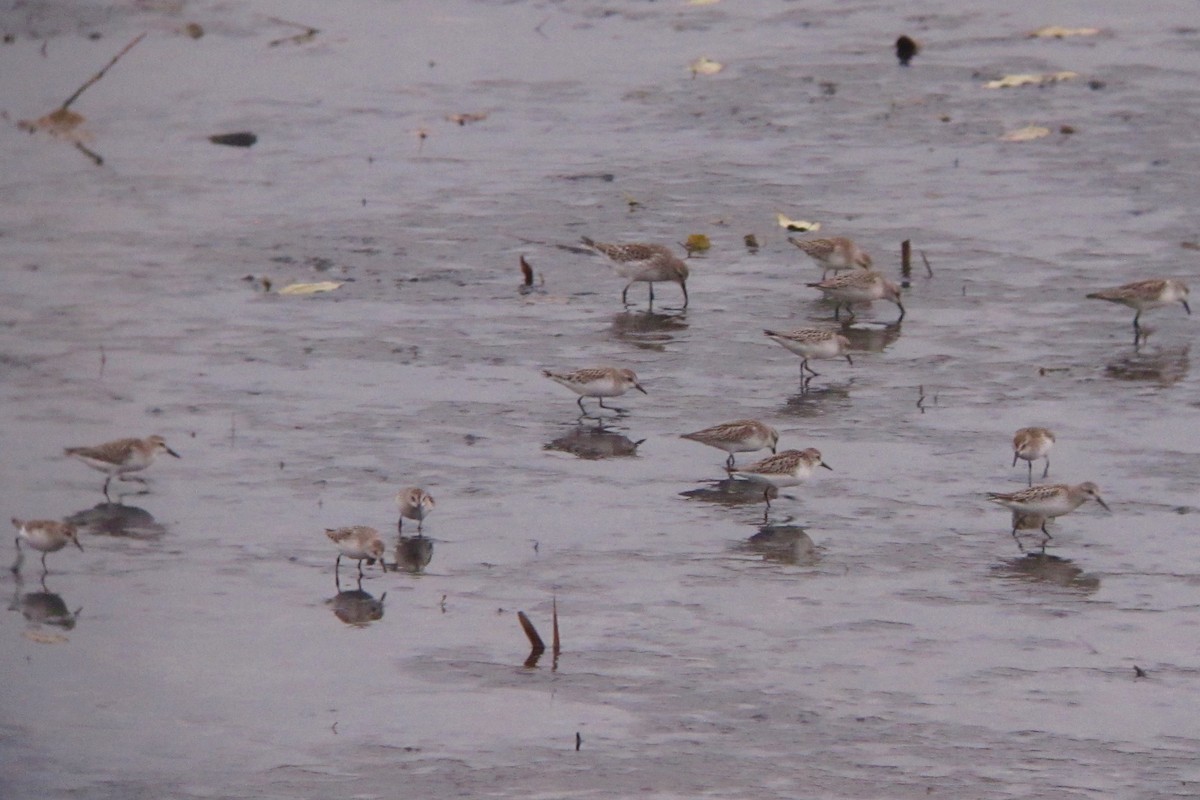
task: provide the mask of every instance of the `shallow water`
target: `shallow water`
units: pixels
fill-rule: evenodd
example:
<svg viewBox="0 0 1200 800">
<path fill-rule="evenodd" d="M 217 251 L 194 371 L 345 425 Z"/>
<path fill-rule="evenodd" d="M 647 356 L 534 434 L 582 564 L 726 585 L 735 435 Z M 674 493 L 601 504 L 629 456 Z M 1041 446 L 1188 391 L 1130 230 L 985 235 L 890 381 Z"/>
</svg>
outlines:
<svg viewBox="0 0 1200 800">
<path fill-rule="evenodd" d="M 1152 337 L 1135 351 L 1128 310 L 1082 298 L 1089 290 L 1143 277 L 1195 275 L 1196 127 L 1200 43 L 1191 3 L 1069 5 L 1051 20 L 1037 3 L 975 8 L 930 1 L 899 15 L 887 4 L 513 2 L 447 1 L 338 5 L 307 2 L 42 5 L 5 10 L 0 80 L 9 122 L 47 113 L 141 30 L 151 34 L 76 102 L 106 163 L 99 169 L 65 144 L 7 127 L 0 332 L 0 480 L 8 516 L 74 518 L 86 550 L 51 553 L 44 588 L 29 558 L 21 581 L 0 574 L 11 612 L 0 616 L 0 786 L 5 797 L 187 797 L 466 796 L 1188 797 L 1196 795 L 1195 628 L 1200 412 L 1189 356 L 1197 322 L 1175 307 L 1146 313 Z M 901 326 L 890 303 L 862 311 L 850 335 L 855 364 L 827 360 L 802 392 L 797 358 L 763 338 L 761 329 L 825 322 L 833 310 L 803 285 L 820 275 L 774 223 L 776 211 L 855 237 L 894 278 L 903 238 L 930 259 L 932 278 L 917 258 Z M 1098 482 L 1114 513 L 1090 503 L 1055 523 L 1047 554 L 1022 555 L 984 493 L 1022 488 L 1026 469 L 1009 467 L 1012 431 L 1035 423 L 1058 433 L 1049 480 Z M 834 470 L 764 505 L 741 487 L 722 484 L 724 455 L 677 434 L 748 415 L 778 426 L 784 447 L 817 446 Z M 375 524 L 396 547 L 394 491 L 423 484 L 439 501 L 424 530 L 430 544 L 398 553 L 413 569 L 334 580 L 326 526 Z M 677 287 L 659 285 L 653 314 L 639 284 L 622 310 L 619 279 L 577 239 L 680 241 L 704 232 L 714 248 L 691 261 L 690 308 L 679 313 Z M 150 492 L 105 504 L 99 474 L 61 457 L 62 447 L 159 432 L 184 457 L 149 469 Z M 573 396 L 537 371 L 610 362 L 634 367 L 649 393 L 619 399 L 629 413 L 580 424 Z M 525 610 L 547 640 L 556 598 L 564 652 L 531 668 L 515 612 Z M 1082 77 L 1044 89 L 987 91 L 981 83 L 1006 73 L 1068 70 Z M 1106 28 L 1098 38 L 1042 42 L 1023 35 L 1045 23 Z M 276 288 L 293 282 L 346 281 L 332 294 L 292 298 L 260 290 L 263 276 Z M 900 32 L 926 41 L 911 69 L 898 69 L 887 48 Z M 213 146 L 205 137 L 241 129 L 260 136 L 249 150 Z M 321 29 L 310 43 L 268 45 L 294 32 L 271 14 Z M 1031 123 L 1056 131 L 1036 142 L 1001 143 L 998 136 Z M 703 54 L 728 65 L 720 75 L 692 78 L 686 65 Z M 534 264 L 539 291 L 520 293 L 519 255 Z M 480 112 L 488 119 L 459 127 L 445 115 Z M 207 34 L 195 42 L 178 31 L 194 20 Z"/>
</svg>

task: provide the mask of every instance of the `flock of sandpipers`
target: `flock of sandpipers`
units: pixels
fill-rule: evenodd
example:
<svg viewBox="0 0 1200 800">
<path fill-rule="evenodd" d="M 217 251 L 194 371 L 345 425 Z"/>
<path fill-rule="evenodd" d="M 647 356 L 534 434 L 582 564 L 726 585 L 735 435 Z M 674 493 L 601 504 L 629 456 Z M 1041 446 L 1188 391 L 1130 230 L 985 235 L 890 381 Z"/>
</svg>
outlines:
<svg viewBox="0 0 1200 800">
<path fill-rule="evenodd" d="M 805 482 L 817 467 L 830 469 L 816 448 L 776 451 L 779 431 L 758 420 L 739 418 L 682 436 L 727 452 L 726 468 L 730 476 L 761 485 L 768 510 L 773 492 Z M 988 493 L 989 500 L 1012 509 L 1012 534 L 1020 547 L 1019 530 L 1039 530 L 1043 533 L 1042 550 L 1051 536 L 1045 525 L 1050 519 L 1070 513 L 1090 498 L 1109 509 L 1095 483 L 1033 485 L 1033 461 L 1044 460 L 1043 480 L 1049 473 L 1049 454 L 1056 436 L 1047 428 L 1029 427 L 1017 431 L 1012 442 L 1014 468 L 1020 459 L 1028 462 L 1028 488 L 1014 493 Z M 905 317 L 899 286 L 872 268 L 872 258 L 850 238 L 788 239 L 823 268 L 822 281 L 807 284 L 834 302 L 834 320 L 839 320 L 843 309 L 854 319 L 853 305 L 882 299 L 894 303 Z M 610 259 L 617 274 L 626 279 L 621 301 L 627 304 L 628 289 L 636 282 L 648 283 L 651 305 L 654 299 L 654 282 L 674 282 L 680 286 L 686 308 L 688 266 L 666 246 L 655 244 L 605 244 L 585 237 L 582 243 Z M 145 481 L 135 474 L 147 468 L 161 452 L 179 458 L 160 435 L 142 439 L 126 438 L 91 447 L 67 448 L 64 453 L 107 475 L 102 490 L 107 500 L 111 479 Z M 597 398 L 600 408 L 623 412 L 604 404 L 604 398 L 620 397 L 632 389 L 646 393 L 633 370 L 610 365 L 565 371 L 542 370 L 545 376 L 579 394 L 577 402 L 585 416 L 584 397 Z M 1133 307 L 1135 344 L 1143 338 L 1139 317 L 1146 310 L 1179 302 L 1189 315 L 1188 288 L 1181 280 L 1155 278 L 1097 291 L 1086 296 Z M 766 336 L 800 357 L 802 388 L 816 373 L 809 360 L 843 358 L 852 365 L 848 339 L 832 329 L 812 327 L 785 331 L 764 330 Z M 14 520 L 17 556 L 11 571 L 19 573 L 23 560 L 22 543 L 40 552 L 44 576 L 46 555 L 72 544 L 82 550 L 74 524 L 51 520 Z M 364 561 L 372 566 L 377 560 L 386 573 L 385 544 L 378 530 L 365 525 L 325 530 L 337 549 L 336 576 L 343 556 L 357 561 L 360 580 Z M 399 511 L 398 531 L 402 534 L 403 519 L 416 520 L 420 537 L 423 522 L 436 506 L 431 494 L 413 486 L 396 494 Z M 770 449 L 774 455 L 740 468 L 735 467 L 735 453 Z"/>
</svg>

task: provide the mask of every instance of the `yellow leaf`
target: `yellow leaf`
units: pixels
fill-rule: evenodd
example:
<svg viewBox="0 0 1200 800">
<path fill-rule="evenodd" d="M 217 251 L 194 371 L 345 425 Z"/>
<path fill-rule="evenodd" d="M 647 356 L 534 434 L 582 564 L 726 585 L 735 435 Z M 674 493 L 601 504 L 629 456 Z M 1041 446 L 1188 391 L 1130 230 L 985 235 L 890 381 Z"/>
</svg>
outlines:
<svg viewBox="0 0 1200 800">
<path fill-rule="evenodd" d="M 792 232 L 811 232 L 818 231 L 822 225 L 818 222 L 812 222 L 801 220 L 796 220 L 790 219 L 782 213 L 777 213 L 776 218 L 780 227 Z"/>
<path fill-rule="evenodd" d="M 1101 33 L 1100 29 L 1096 28 L 1068 28 L 1060 26 L 1046 26 L 1031 32 L 1028 36 L 1031 38 L 1061 38 L 1081 36 L 1095 36 Z"/>
<path fill-rule="evenodd" d="M 293 284 L 282 288 L 277 292 L 281 295 L 305 295 L 333 291 L 340 287 L 343 283 L 330 281 L 310 283 L 301 283 Z"/>
<path fill-rule="evenodd" d="M 687 0 L 686 5 L 695 6 L 704 6 L 713 5 L 719 2 L 719 0 Z"/>
<path fill-rule="evenodd" d="M 684 246 L 689 255 L 695 252 L 703 252 L 711 249 L 711 241 L 706 235 L 700 234 L 692 234 L 688 236 Z"/>
<path fill-rule="evenodd" d="M 1009 132 L 1000 137 L 1002 141 L 1015 142 L 1020 142 L 1029 141 L 1045 137 L 1051 133 L 1050 129 L 1040 126 L 1035 126 L 1031 125 L 1026 127 Z"/>
<path fill-rule="evenodd" d="M 22 120 L 17 124 L 21 129 L 31 133 L 41 131 L 72 141 L 81 141 L 85 139 L 79 127 L 84 121 L 83 116 L 66 108 L 60 108 L 36 120 Z"/>
<path fill-rule="evenodd" d="M 985 88 L 995 89 L 1000 88 L 1011 88 L 1029 85 L 1043 85 L 1071 79 L 1078 77 L 1078 73 L 1070 71 L 1062 71 L 1056 73 L 1034 74 L 1019 74 L 1007 75 L 997 80 L 993 80 L 984 84 Z"/>
<path fill-rule="evenodd" d="M 694 76 L 699 74 L 702 75 L 712 75 L 721 71 L 725 66 L 719 62 L 714 61 L 706 57 L 702 57 L 692 62 L 689 67 Z"/>
<path fill-rule="evenodd" d="M 69 641 L 67 636 L 59 633 L 44 631 L 37 629 L 28 629 L 23 632 L 23 636 L 27 639 L 34 642 L 42 644 L 52 644 L 63 643 Z"/>
</svg>

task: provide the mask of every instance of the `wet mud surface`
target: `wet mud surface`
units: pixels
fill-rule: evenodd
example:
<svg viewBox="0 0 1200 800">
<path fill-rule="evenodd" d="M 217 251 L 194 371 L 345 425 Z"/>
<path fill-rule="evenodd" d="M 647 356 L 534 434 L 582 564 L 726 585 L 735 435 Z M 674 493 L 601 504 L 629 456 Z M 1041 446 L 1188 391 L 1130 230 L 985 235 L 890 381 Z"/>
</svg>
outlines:
<svg viewBox="0 0 1200 800">
<path fill-rule="evenodd" d="M 85 550 L 50 553 L 45 581 L 29 557 L 20 579 L 0 573 L 0 791 L 6 798 L 528 796 L 971 798 L 1195 797 L 1200 723 L 1193 711 L 1198 668 L 1200 394 L 1189 356 L 1199 323 L 1177 306 L 1146 312 L 1150 340 L 1134 349 L 1129 311 L 1083 295 L 1142 277 L 1196 278 L 1197 130 L 1200 45 L 1192 3 L 1075 5 L 1054 20 L 1038 5 L 733 2 L 445 2 L 10 4 L 0 16 L 5 159 L 0 302 L 0 474 L 5 516 L 75 521 Z M 863 309 L 847 334 L 854 360 L 813 362 L 820 376 L 801 387 L 798 358 L 764 338 L 761 330 L 832 323 L 832 307 L 805 285 L 821 273 L 776 226 L 775 213 L 823 222 L 822 234 L 852 236 L 897 280 L 901 239 L 926 256 L 906 282 L 904 323 L 888 302 Z M 684 432 L 748 416 L 779 428 L 782 448 L 816 446 L 833 469 L 763 505 L 760 491 L 726 480 L 723 452 L 678 438 Z M 1025 486 L 1025 465 L 1010 469 L 1012 432 L 1030 424 L 1056 431 L 1049 481 L 1096 481 L 1113 513 L 1090 503 L 1057 521 L 1044 555 L 1032 530 L 1015 546 L 1008 512 L 984 496 Z M 675 242 L 700 232 L 714 247 L 689 261 L 691 305 L 680 312 L 677 286 L 633 286 L 622 309 L 620 279 L 578 240 Z M 62 448 L 155 433 L 182 455 L 147 470 L 148 492 L 103 499 L 100 474 L 62 456 Z M 538 372 L 609 363 L 633 367 L 647 390 L 614 400 L 628 412 L 580 421 L 573 394 Z M 14 123 L 51 111 L 140 31 L 151 34 L 76 102 L 105 166 Z M 375 525 L 399 569 L 344 566 L 337 586 L 325 527 Z M 396 533 L 395 491 L 424 485 L 439 501 L 421 536 Z M 564 652 L 527 669 L 519 609 L 548 637 L 556 598 Z M 986 91 L 981 84 L 1005 74 L 1064 70 L 1081 77 L 1043 88 Z M 1044 24 L 1102 27 L 1099 37 L 1040 41 L 1024 34 Z M 908 70 L 897 67 L 889 45 L 902 32 L 926 43 Z M 279 286 L 330 280 L 343 284 L 325 295 L 279 296 Z M 207 136 L 243 130 L 259 137 L 250 149 L 215 146 Z M 1035 123 L 1053 131 L 1035 142 L 1001 143 L 1002 134 Z M 692 77 L 687 64 L 704 55 L 727 65 L 718 75 Z M 320 29 L 310 41 L 269 44 L 298 32 L 272 15 Z M 522 254 L 538 279 L 521 292 Z M 487 114 L 460 126 L 449 114 Z"/>
</svg>

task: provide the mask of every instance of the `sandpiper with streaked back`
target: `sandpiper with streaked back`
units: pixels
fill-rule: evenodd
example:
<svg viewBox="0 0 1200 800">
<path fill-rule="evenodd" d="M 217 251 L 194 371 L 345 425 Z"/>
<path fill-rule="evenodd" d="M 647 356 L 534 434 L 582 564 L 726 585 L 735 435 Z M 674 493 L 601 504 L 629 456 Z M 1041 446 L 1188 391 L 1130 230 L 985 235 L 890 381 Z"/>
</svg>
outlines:
<svg viewBox="0 0 1200 800">
<path fill-rule="evenodd" d="M 740 452 L 751 452 L 766 448 L 775 453 L 779 435 L 776 429 L 757 420 L 751 419 L 741 419 L 715 425 L 705 429 L 682 435 L 681 438 L 698 442 L 728 452 L 726 467 L 732 467 L 735 462 L 734 454 Z"/>
<path fill-rule="evenodd" d="M 766 336 L 802 358 L 801 367 L 802 379 L 806 368 L 813 377 L 819 374 L 808 365 L 809 359 L 826 359 L 843 357 L 853 366 L 853 361 L 848 352 L 849 340 L 835 331 L 813 328 L 807 328 L 783 332 L 764 330 Z"/>
<path fill-rule="evenodd" d="M 826 298 L 835 301 L 835 320 L 839 319 L 840 310 L 844 306 L 850 314 L 850 319 L 854 320 L 853 304 L 885 299 L 895 304 L 900 309 L 900 315 L 896 322 L 902 321 L 905 315 L 905 310 L 901 301 L 900 286 L 887 279 L 881 272 L 870 270 L 856 270 L 846 274 L 838 275 L 823 281 L 806 284 L 807 286 L 821 290 Z"/>
<path fill-rule="evenodd" d="M 770 509 L 770 490 L 798 485 L 809 478 L 817 466 L 832 470 L 822 459 L 821 453 L 816 448 L 808 448 L 804 450 L 787 450 L 739 469 L 729 468 L 730 476 L 745 479 L 764 486 L 764 499 Z"/>
<path fill-rule="evenodd" d="M 869 270 L 872 266 L 872 258 L 851 239 L 846 237 L 837 237 L 813 239 L 799 239 L 795 237 L 788 237 L 788 241 L 808 255 L 823 268 L 822 279 L 825 279 L 829 271 L 837 272 L 859 268 Z"/>
<path fill-rule="evenodd" d="M 402 523 L 405 518 L 417 521 L 418 525 L 418 534 L 420 535 L 424 519 L 433 512 L 436 504 L 433 496 L 421 488 L 417 487 L 409 487 L 397 493 L 396 499 L 399 509 L 400 516 L 398 520 L 398 532 L 402 533 Z"/>
<path fill-rule="evenodd" d="M 12 524 L 17 530 L 16 542 L 17 558 L 10 570 L 14 573 L 19 573 L 23 560 L 22 542 L 42 553 L 41 561 L 43 573 L 47 572 L 46 555 L 51 552 L 57 552 L 71 542 L 82 551 L 83 549 L 77 537 L 77 530 L 74 525 L 50 520 L 21 520 L 13 517 Z"/>
<path fill-rule="evenodd" d="M 648 394 L 638 381 L 637 375 L 631 369 L 608 366 L 600 367 L 586 368 L 565 372 L 542 370 L 544 376 L 570 389 L 580 395 L 576 402 L 586 415 L 583 403 L 583 397 L 599 397 L 599 407 L 620 412 L 624 410 L 604 405 L 603 398 L 621 396 L 631 389 L 636 389 L 644 394 Z"/>
<path fill-rule="evenodd" d="M 653 283 L 672 280 L 680 285 L 684 297 L 683 309 L 689 304 L 686 283 L 689 273 L 688 266 L 664 245 L 640 243 L 614 244 L 597 242 L 587 237 L 582 237 L 581 241 L 587 246 L 609 258 L 617 274 L 629 281 L 622 291 L 622 303 L 628 306 L 627 291 L 634 282 L 647 282 L 649 286 L 649 300 L 651 307 L 654 300 Z"/>
<path fill-rule="evenodd" d="M 1045 525 L 1049 519 L 1067 514 L 1076 509 L 1089 498 L 1096 500 L 1105 510 L 1112 511 L 1100 495 L 1099 487 L 1095 483 L 1088 481 L 1076 485 L 1060 484 L 1034 486 L 1014 493 L 1004 493 L 988 492 L 988 499 L 1013 510 L 1021 515 L 1041 517 L 1043 521 L 1040 529 L 1046 538 L 1043 542 L 1043 550 L 1046 542 L 1052 537 Z M 1020 540 L 1017 536 L 1017 523 L 1019 517 L 1014 516 L 1013 537 L 1021 548 Z"/>
<path fill-rule="evenodd" d="M 1048 429 L 1041 427 L 1028 427 L 1017 430 L 1013 439 L 1014 460 L 1011 466 L 1016 467 L 1018 460 L 1026 460 L 1028 464 L 1028 484 L 1032 487 L 1032 463 L 1039 459 L 1045 459 L 1045 466 L 1042 478 L 1045 479 L 1048 473 L 1049 465 L 1048 453 L 1055 443 L 1055 435 Z"/>
<path fill-rule="evenodd" d="M 1146 310 L 1180 302 L 1187 313 L 1191 314 L 1187 299 L 1189 295 L 1189 288 L 1184 282 L 1174 279 L 1148 279 L 1098 291 L 1086 295 L 1090 299 L 1100 299 L 1124 305 L 1136 310 L 1133 325 L 1135 333 L 1135 342 L 1140 338 L 1141 332 L 1139 321 L 1141 313 Z"/>
<path fill-rule="evenodd" d="M 137 476 L 125 477 L 129 473 L 144 470 L 152 464 L 159 453 L 166 453 L 176 458 L 181 456 L 170 448 L 161 436 L 153 435 L 145 439 L 129 438 L 112 441 L 93 447 L 76 447 L 64 449 L 66 454 L 107 475 L 102 491 L 107 499 L 110 481 L 115 477 L 121 480 L 133 480 L 145 484 L 145 480 Z"/>
<path fill-rule="evenodd" d="M 326 529 L 325 534 L 338 548 L 338 555 L 335 564 L 335 576 L 337 576 L 342 555 L 357 560 L 359 577 L 363 577 L 363 560 L 370 566 L 378 559 L 382 569 L 386 574 L 386 563 L 384 559 L 385 547 L 384 542 L 377 529 L 367 526 L 351 526 L 334 529 Z"/>
</svg>

